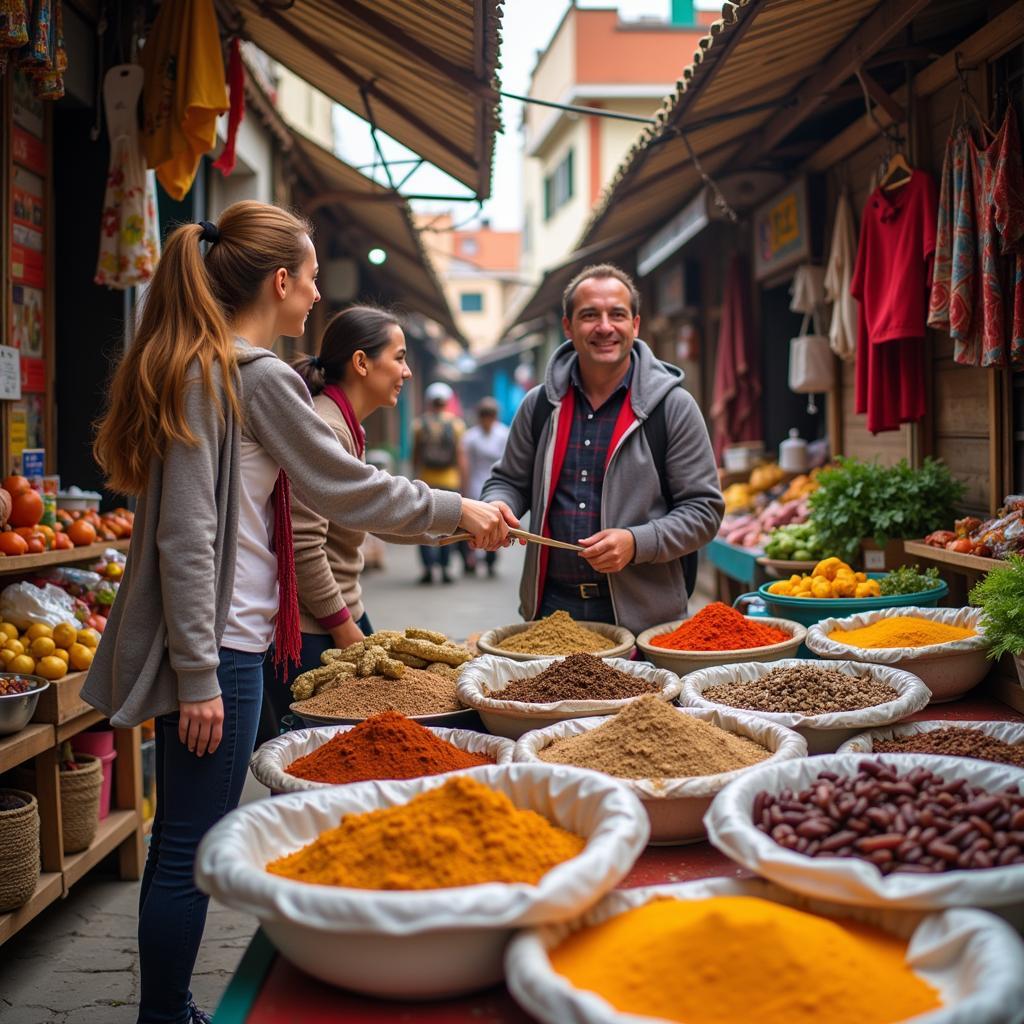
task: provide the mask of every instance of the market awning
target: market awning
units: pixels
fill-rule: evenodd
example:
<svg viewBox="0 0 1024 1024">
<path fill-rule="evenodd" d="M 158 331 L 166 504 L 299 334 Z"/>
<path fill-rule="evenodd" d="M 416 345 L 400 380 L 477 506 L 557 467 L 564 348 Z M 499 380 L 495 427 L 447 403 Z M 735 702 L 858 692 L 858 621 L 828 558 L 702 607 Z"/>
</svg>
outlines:
<svg viewBox="0 0 1024 1024">
<path fill-rule="evenodd" d="M 216 0 L 224 23 L 303 79 L 469 187 L 482 200 L 490 195 L 494 134 L 500 128 L 497 67 L 502 0 L 351 0 L 340 2 L 329 0 Z"/>
<path fill-rule="evenodd" d="M 628 231 L 646 235 L 663 223 L 696 193 L 703 181 L 694 156 L 707 174 L 715 177 L 753 167 L 810 116 L 821 110 L 830 93 L 853 75 L 875 53 L 894 40 L 931 0 L 738 0 L 723 7 L 721 19 L 710 26 L 691 62 L 656 115 L 656 123 L 643 130 L 599 199 L 575 249 L 598 252 Z M 522 309 L 520 320 L 537 314 L 538 301 L 564 286 L 574 270 L 566 267 L 549 270 L 536 294 Z"/>
<path fill-rule="evenodd" d="M 429 257 L 423 246 L 407 202 L 397 193 L 375 182 L 298 132 L 293 131 L 294 145 L 289 155 L 310 187 L 311 195 L 300 211 L 309 216 L 320 210 L 327 210 L 346 234 L 357 258 L 366 265 L 370 249 L 382 249 L 387 257 L 383 263 L 371 266 L 372 274 L 387 279 L 406 312 L 421 313 L 440 324 L 455 338 L 462 338 Z"/>
</svg>

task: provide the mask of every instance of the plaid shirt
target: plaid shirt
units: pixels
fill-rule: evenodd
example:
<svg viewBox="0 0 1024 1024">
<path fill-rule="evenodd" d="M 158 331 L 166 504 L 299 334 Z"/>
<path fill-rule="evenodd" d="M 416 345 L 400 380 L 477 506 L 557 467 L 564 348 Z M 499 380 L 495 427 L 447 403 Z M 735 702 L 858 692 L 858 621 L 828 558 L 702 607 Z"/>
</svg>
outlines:
<svg viewBox="0 0 1024 1024">
<path fill-rule="evenodd" d="M 575 390 L 575 407 L 564 460 L 552 500 L 548 519 L 549 533 L 555 539 L 574 543 L 600 530 L 601 496 L 609 445 L 632 378 L 632 363 L 616 390 L 598 410 L 593 409 L 583 390 L 577 360 L 571 370 L 571 385 Z M 574 552 L 551 548 L 549 554 L 547 580 L 563 585 L 606 581 L 606 575 L 593 570 L 587 561 Z"/>
</svg>

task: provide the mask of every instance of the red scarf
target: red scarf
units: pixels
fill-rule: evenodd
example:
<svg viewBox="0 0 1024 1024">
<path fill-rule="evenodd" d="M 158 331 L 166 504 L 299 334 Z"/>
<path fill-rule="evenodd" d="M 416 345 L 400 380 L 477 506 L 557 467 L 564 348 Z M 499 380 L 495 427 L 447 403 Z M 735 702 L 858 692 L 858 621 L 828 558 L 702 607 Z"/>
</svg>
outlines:
<svg viewBox="0 0 1024 1024">
<path fill-rule="evenodd" d="M 295 568 L 291 515 L 290 487 L 287 475 L 281 469 L 274 490 L 274 547 L 277 558 L 279 594 L 279 605 L 275 631 L 273 663 L 279 675 L 286 681 L 289 663 L 301 664 L 301 640 L 299 606 Z"/>
<path fill-rule="evenodd" d="M 352 405 L 346 393 L 339 386 L 331 384 L 324 387 L 323 394 L 333 400 L 338 407 L 355 441 L 358 456 L 362 457 L 365 447 L 366 434 L 363 428 L 359 422 Z"/>
</svg>

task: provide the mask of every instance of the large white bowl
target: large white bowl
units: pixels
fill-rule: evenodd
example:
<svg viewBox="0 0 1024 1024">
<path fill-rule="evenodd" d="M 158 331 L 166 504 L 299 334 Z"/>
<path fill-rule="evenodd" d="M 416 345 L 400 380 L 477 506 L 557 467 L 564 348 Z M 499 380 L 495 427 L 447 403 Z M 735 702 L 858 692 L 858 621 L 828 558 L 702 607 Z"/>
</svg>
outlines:
<svg viewBox="0 0 1024 1024">
<path fill-rule="evenodd" d="M 745 662 L 770 662 L 794 656 L 807 635 L 807 628 L 795 621 L 779 618 L 754 618 L 754 622 L 775 628 L 790 634 L 790 639 L 766 646 L 723 651 L 670 650 L 653 644 L 652 640 L 657 636 L 674 631 L 684 620 L 677 620 L 652 627 L 638 634 L 636 643 L 647 659 L 656 665 L 674 672 L 681 676 L 700 669 Z"/>
<path fill-rule="evenodd" d="M 831 857 L 809 857 L 784 848 L 755 826 L 752 819 L 754 802 L 758 792 L 777 793 L 786 788 L 796 791 L 806 788 L 823 770 L 849 776 L 856 773 L 864 755 L 836 754 L 755 767 L 717 795 L 704 819 L 711 843 L 729 857 L 759 875 L 804 895 L 848 904 L 926 910 L 955 907 L 1003 908 L 1011 920 L 1019 921 L 1024 905 L 1024 865 L 924 874 L 895 873 L 883 876 L 873 864 L 857 858 Z M 920 765 L 950 781 L 962 778 L 993 793 L 1013 785 L 1024 793 L 1024 769 L 965 758 L 917 754 L 883 755 L 879 757 L 896 762 L 902 775 Z"/>
<path fill-rule="evenodd" d="M 458 687 L 458 696 L 463 703 L 477 711 L 485 726 L 491 733 L 514 739 L 531 730 L 541 729 L 568 719 L 613 714 L 636 697 L 613 700 L 567 700 L 545 703 L 532 703 L 501 699 L 501 691 L 514 680 L 534 677 L 563 659 L 556 657 L 520 662 L 511 661 L 501 657 L 485 656 L 475 660 L 461 672 Z M 610 667 L 631 675 L 636 675 L 660 686 L 660 699 L 673 702 L 679 695 L 682 685 L 678 677 L 669 671 L 645 663 L 616 658 L 607 660 Z"/>
<path fill-rule="evenodd" d="M 535 625 L 535 622 L 522 622 L 485 631 L 481 634 L 476 643 L 478 648 L 482 653 L 525 662 L 551 657 L 547 655 L 509 651 L 499 646 L 502 641 Z M 607 658 L 618 658 L 629 654 L 635 643 L 635 636 L 627 629 L 618 625 L 589 621 L 577 621 L 579 626 L 608 637 L 609 645 L 607 649 L 593 653 L 598 657 Z"/>
<path fill-rule="evenodd" d="M 638 800 L 626 787 L 598 773 L 569 768 L 513 764 L 472 769 L 468 774 L 510 797 L 518 807 L 531 809 L 588 840 L 583 852 L 544 874 L 537 885 L 492 883 L 455 888 L 414 891 L 380 891 L 309 884 L 267 873 L 265 863 L 302 847 L 339 822 L 342 815 L 398 805 L 451 780 L 445 775 L 412 780 L 362 783 L 291 794 L 244 805 L 223 818 L 205 836 L 197 853 L 195 873 L 198 887 L 226 905 L 256 917 L 277 949 L 300 969 L 328 983 L 385 998 L 414 999 L 446 997 L 489 986 L 501 978 L 503 950 L 514 928 L 569 919 L 591 905 L 629 872 L 648 839 L 647 816 Z"/>
<path fill-rule="evenodd" d="M 834 752 L 840 744 L 858 732 L 895 723 L 926 706 L 930 698 L 930 692 L 918 678 L 911 673 L 887 667 L 848 661 L 828 663 L 825 667 L 835 669 L 849 675 L 869 674 L 889 684 L 898 694 L 897 699 L 872 707 L 852 711 L 810 715 L 794 713 L 776 713 L 735 707 L 707 700 L 702 692 L 714 685 L 752 681 L 775 669 L 802 666 L 823 666 L 818 660 L 784 659 L 771 663 L 745 663 L 693 672 L 684 678 L 681 703 L 686 706 L 745 711 L 795 730 L 806 738 L 810 755 Z"/>
<path fill-rule="evenodd" d="M 276 794 L 327 788 L 332 784 L 309 780 L 290 774 L 286 769 L 296 760 L 314 752 L 338 734 L 351 730 L 355 725 L 321 727 L 291 731 L 264 743 L 255 751 L 250 761 L 250 770 L 256 779 Z M 492 758 L 496 764 L 512 763 L 514 745 L 510 740 L 462 729 L 430 728 L 431 733 L 462 750 Z"/>
<path fill-rule="evenodd" d="M 808 648 L 823 659 L 853 660 L 902 669 L 918 676 L 931 691 L 933 704 L 956 699 L 980 683 L 994 664 L 986 657 L 990 643 L 984 633 L 981 621 L 982 611 L 976 608 L 939 608 L 905 607 L 881 609 L 842 618 L 826 618 L 809 628 L 806 641 Z M 838 629 L 858 629 L 883 619 L 901 616 L 912 616 L 978 631 L 977 635 L 966 639 L 914 648 L 861 648 L 831 640 L 828 634 Z"/>
<path fill-rule="evenodd" d="M 1019 1024 L 1024 1018 L 1024 943 L 1007 923 L 981 910 L 959 909 L 927 914 L 876 908 L 849 907 L 806 898 L 763 880 L 713 879 L 614 891 L 574 921 L 520 932 L 510 944 L 506 956 L 507 985 L 515 1000 L 531 1015 L 545 1024 L 657 1024 L 654 1018 L 620 1012 L 594 992 L 577 989 L 551 966 L 548 952 L 581 927 L 596 925 L 651 901 L 666 898 L 693 900 L 719 896 L 753 896 L 831 918 L 851 919 L 878 927 L 909 941 L 907 960 L 917 974 L 940 991 L 943 1008 L 914 1018 L 922 1024 Z M 680 959 L 700 951 L 679 948 Z"/>
<path fill-rule="evenodd" d="M 751 766 L 711 775 L 654 779 L 615 778 L 627 785 L 642 802 L 650 818 L 651 830 L 650 845 L 670 845 L 700 841 L 707 837 L 702 819 L 714 796 L 731 781 L 750 769 Z M 794 731 L 745 713 L 691 708 L 673 708 L 677 713 L 694 717 L 760 744 L 771 752 L 765 762 L 805 757 L 807 752 L 806 740 Z M 551 764 L 539 756 L 541 751 L 556 741 L 595 729 L 610 722 L 608 716 L 567 720 L 541 730 L 527 732 L 515 745 L 516 762 Z"/>
<path fill-rule="evenodd" d="M 840 754 L 868 754 L 874 752 L 874 740 L 889 740 L 928 732 L 949 727 L 977 730 L 1004 742 L 1012 744 L 1024 744 L 1024 722 L 944 720 L 932 720 L 911 722 L 891 727 L 875 729 L 856 735 L 841 745 L 836 752 Z M 895 756 L 890 752 L 886 752 L 884 756 Z"/>
</svg>

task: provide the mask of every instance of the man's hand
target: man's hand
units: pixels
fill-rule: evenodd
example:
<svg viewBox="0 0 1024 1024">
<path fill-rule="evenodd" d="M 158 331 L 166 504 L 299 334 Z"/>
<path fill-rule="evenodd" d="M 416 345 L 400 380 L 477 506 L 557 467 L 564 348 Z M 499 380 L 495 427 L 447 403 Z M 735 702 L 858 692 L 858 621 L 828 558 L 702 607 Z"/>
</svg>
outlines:
<svg viewBox="0 0 1024 1024">
<path fill-rule="evenodd" d="M 520 522 L 506 502 L 499 500 L 493 500 L 490 503 L 499 509 L 508 526 L 516 529 L 520 528 Z M 514 538 L 506 538 L 502 546 L 507 547 L 511 546 L 514 542 Z M 524 539 L 519 541 L 522 546 L 527 543 Z"/>
<path fill-rule="evenodd" d="M 343 622 L 329 631 L 336 648 L 343 649 L 364 639 L 364 635 L 354 619 L 350 617 Z"/>
<path fill-rule="evenodd" d="M 206 753 L 214 754 L 221 741 L 223 728 L 224 710 L 222 698 L 219 696 L 210 700 L 192 702 L 188 701 L 179 701 L 179 740 L 200 758 Z"/>
<path fill-rule="evenodd" d="M 604 573 L 618 572 L 632 561 L 635 555 L 635 541 L 632 533 L 627 529 L 612 528 L 600 531 L 586 538 L 581 539 L 578 543 L 586 549 L 579 554 L 597 571 Z"/>
</svg>

